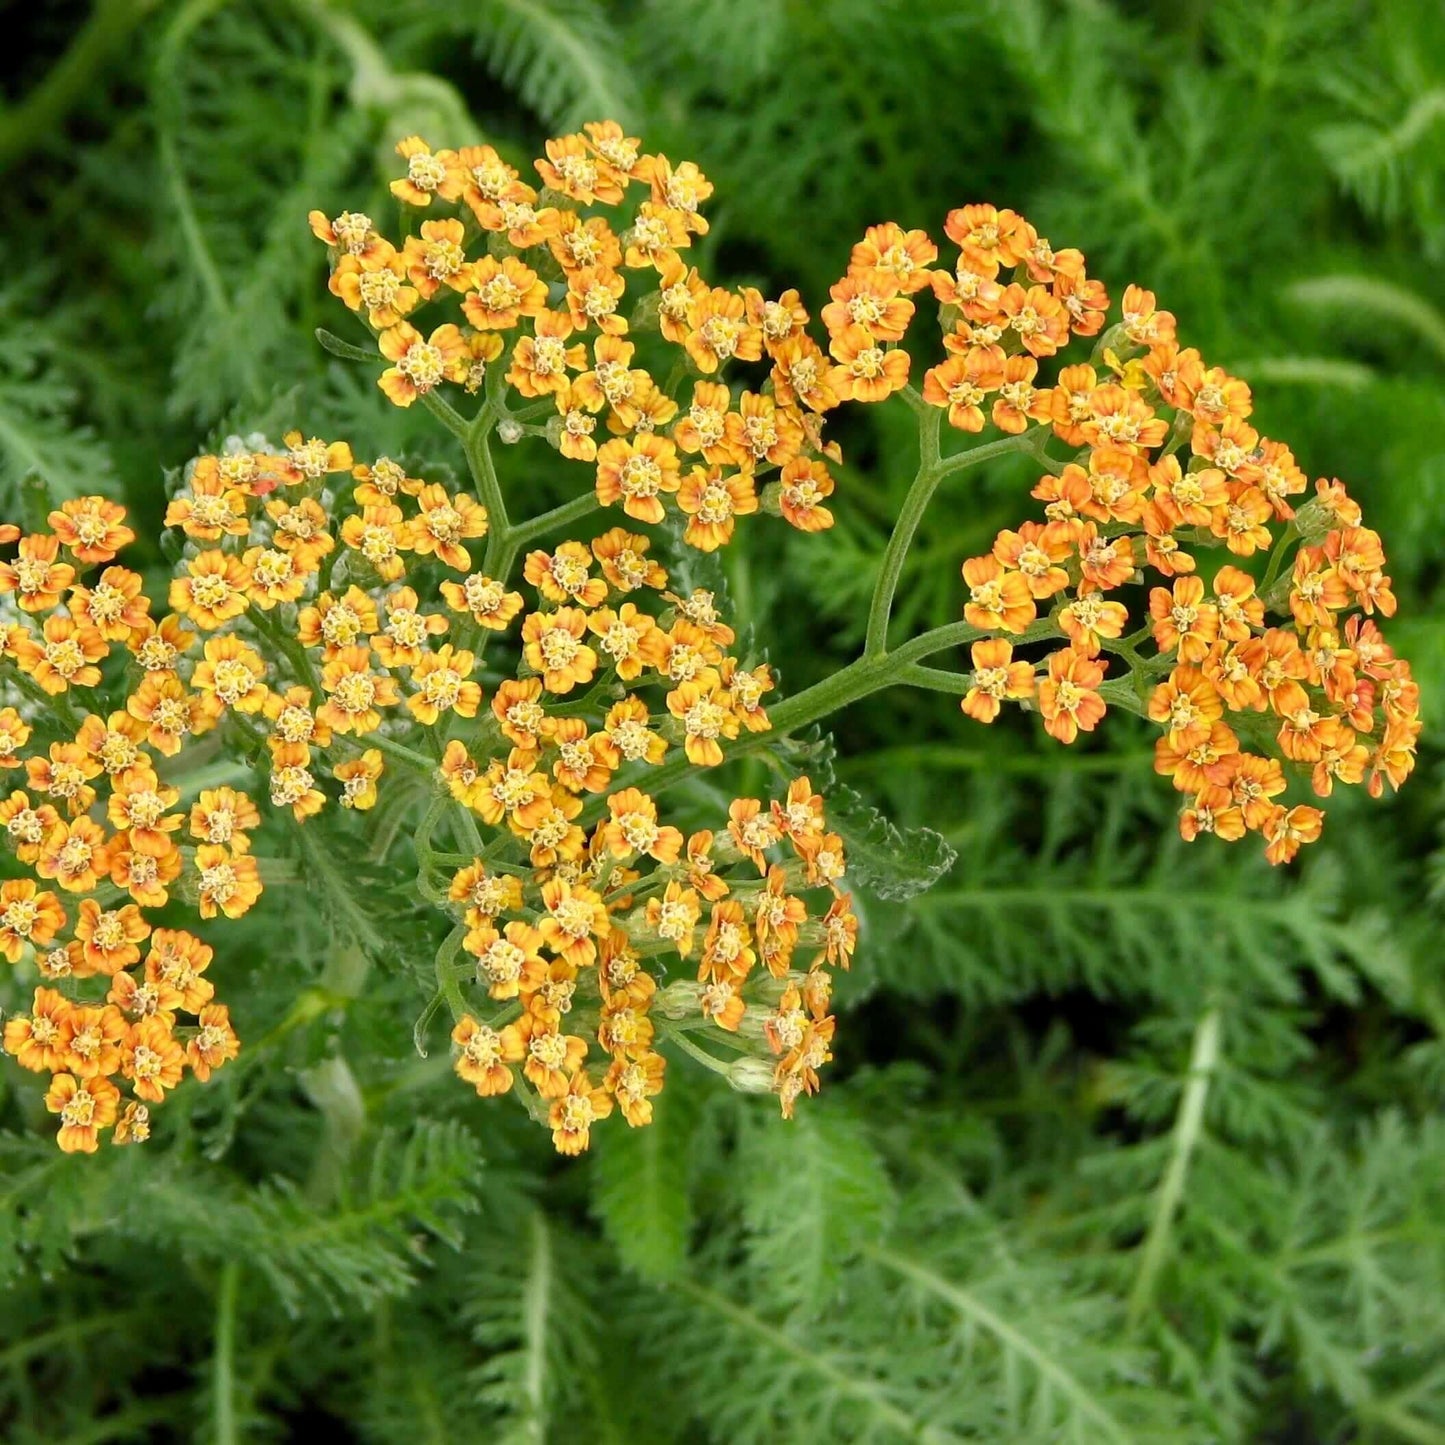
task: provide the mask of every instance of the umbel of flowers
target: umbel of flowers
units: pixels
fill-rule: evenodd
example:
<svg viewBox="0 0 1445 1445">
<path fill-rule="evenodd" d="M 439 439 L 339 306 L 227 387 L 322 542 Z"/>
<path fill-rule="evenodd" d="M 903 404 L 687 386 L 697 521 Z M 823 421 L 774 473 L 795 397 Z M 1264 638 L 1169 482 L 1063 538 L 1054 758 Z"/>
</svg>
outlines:
<svg viewBox="0 0 1445 1445">
<path fill-rule="evenodd" d="M 281 444 L 200 457 L 190 465 L 165 517 L 183 550 L 160 606 L 117 558 L 135 538 L 118 505 L 96 496 L 65 502 L 37 532 L 4 527 L 0 585 L 14 611 L 0 629 L 0 767 L 17 775 L 0 813 L 13 864 L 0 886 L 0 952 L 41 975 L 30 1010 L 6 1022 L 4 1046 L 22 1067 L 46 1074 L 64 1150 L 146 1138 L 151 1104 L 237 1055 L 238 1041 L 207 977 L 211 945 L 153 915 L 186 904 L 207 928 L 256 904 L 269 863 L 251 848 L 264 811 L 288 827 L 361 826 L 390 773 L 411 772 L 430 792 L 414 838 L 419 890 L 451 924 L 435 960 L 436 998 L 450 1009 L 456 1073 L 482 1095 L 513 1094 L 574 1154 L 606 1114 L 646 1126 L 673 1048 L 747 1089 L 772 1089 L 787 1116 L 832 1055 L 831 969 L 848 966 L 857 938 L 841 838 L 808 777 L 785 777 L 769 797 L 736 797 L 703 829 L 669 822 L 667 792 L 690 776 L 776 739 L 884 686 L 915 685 L 956 694 L 968 716 L 991 723 L 1009 701 L 1039 712 L 1050 735 L 1069 744 L 1116 706 L 1158 723 L 1157 766 L 1181 792 L 1184 835 L 1261 833 L 1274 863 L 1320 834 L 1321 811 L 1286 792 L 1328 797 L 1336 783 L 1398 786 L 1412 766 L 1419 724 L 1415 686 L 1373 621 L 1395 610 L 1380 543 L 1336 481 L 1295 510 L 1307 483 L 1288 450 L 1251 429 L 1249 388 L 1177 344 L 1174 318 L 1130 286 L 1119 321 L 1077 251 L 1056 251 L 1012 211 L 968 205 L 944 220 L 958 255 L 946 269 L 928 235 L 882 223 L 857 244 L 813 335 L 801 297 L 711 286 L 686 259 L 712 187 L 693 163 L 672 164 L 605 121 L 547 144 L 534 187 L 490 147 L 435 151 L 408 137 L 393 191 L 417 226 L 398 248 L 359 212 L 310 216 L 331 257 L 331 290 L 374 335 L 374 351 L 322 334 L 336 354 L 374 364 L 390 402 L 425 405 L 465 452 L 472 486 L 461 489 L 294 431 Z M 837 446 L 823 437 L 827 412 L 899 395 L 918 419 L 920 468 L 881 563 L 861 657 L 821 684 L 777 703 L 771 668 L 746 654 L 711 592 L 670 582 L 689 549 L 714 552 L 759 512 L 813 534 L 829 529 Z M 964 564 L 964 620 L 890 647 L 888 625 L 907 550 L 933 493 L 950 475 L 1012 450 L 1037 459 L 1042 513 Z M 490 446 L 531 440 L 576 462 L 586 484 L 550 511 L 524 517 L 500 484 Z M 183 793 L 196 739 L 219 729 L 220 746 L 255 769 L 258 787 Z M 906 333 L 926 300 L 936 300 L 944 355 L 914 389 Z M 1045 383 L 1038 368 L 1078 337 L 1093 353 Z M 943 423 L 998 438 L 966 450 L 943 448 Z M 923 664 L 967 644 L 972 666 L 960 672 Z M 1201 569 L 1202 548 L 1223 548 L 1230 560 Z"/>
</svg>

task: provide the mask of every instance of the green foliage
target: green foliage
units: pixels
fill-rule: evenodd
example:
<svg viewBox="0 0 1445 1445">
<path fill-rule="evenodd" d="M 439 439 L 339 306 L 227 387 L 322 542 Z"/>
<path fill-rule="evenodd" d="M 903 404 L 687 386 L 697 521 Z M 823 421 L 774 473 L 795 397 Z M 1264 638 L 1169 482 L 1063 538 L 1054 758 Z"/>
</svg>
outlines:
<svg viewBox="0 0 1445 1445">
<path fill-rule="evenodd" d="M 435 933 L 409 882 L 421 793 L 399 789 L 363 824 L 266 839 L 287 874 L 225 940 L 214 968 L 246 1047 L 211 1087 L 178 1090 L 149 1145 L 79 1160 L 55 1154 L 33 1078 L 6 1069 L 0 1089 L 0 1435 L 21 1445 L 187 1438 L 234 1442 L 316 1433 L 373 1441 L 813 1442 L 1434 1441 L 1445 1439 L 1445 1007 L 1438 940 L 1445 901 L 1445 793 L 1430 731 L 1420 776 L 1398 801 L 1333 805 L 1325 838 L 1304 867 L 1271 873 L 1245 848 L 1181 844 L 1144 735 L 1123 725 L 1062 751 L 1026 716 L 980 730 L 948 698 L 892 695 L 839 717 L 836 741 L 798 743 L 795 765 L 857 791 L 841 814 L 863 928 L 828 1086 L 788 1126 L 676 1054 L 651 1129 L 605 1128 L 587 1160 L 562 1165 L 506 1105 L 483 1108 L 450 1074 L 437 1020 L 418 1058 L 411 1029 L 435 990 Z M 896 0 L 520 0 L 115 4 L 59 111 L 35 105 L 81 7 L 33 7 L 14 21 L 17 69 L 0 120 L 6 283 L 0 295 L 0 518 L 32 519 L 77 490 L 113 492 L 153 528 L 172 472 L 210 439 L 299 425 L 440 474 L 451 458 L 418 415 L 382 405 L 369 376 L 322 353 L 316 326 L 355 336 L 329 301 L 305 211 L 354 203 L 390 217 L 391 144 L 412 129 L 453 144 L 486 138 L 522 165 L 547 135 L 611 114 L 671 157 L 696 159 L 718 187 L 700 263 L 719 278 L 799 287 L 815 312 L 865 225 L 890 217 L 937 232 L 946 209 L 979 198 L 1018 208 L 1110 282 L 1154 286 L 1188 343 L 1252 381 L 1260 430 L 1288 440 L 1311 475 L 1343 476 L 1384 536 L 1401 605 L 1390 634 L 1417 661 L 1429 727 L 1445 712 L 1445 171 L 1445 20 L 1432 0 L 1226 0 L 1206 7 L 1082 0 L 919 6 Z M 828 545 L 718 560 L 684 578 L 744 600 L 789 691 L 826 676 L 851 656 L 889 525 L 912 471 L 912 431 L 883 408 L 848 429 Z M 1028 470 L 1001 466 L 945 482 L 902 581 L 899 635 L 957 617 L 960 562 L 1018 516 Z M 32 981 L 0 964 L 0 1008 L 14 1009 Z"/>
</svg>

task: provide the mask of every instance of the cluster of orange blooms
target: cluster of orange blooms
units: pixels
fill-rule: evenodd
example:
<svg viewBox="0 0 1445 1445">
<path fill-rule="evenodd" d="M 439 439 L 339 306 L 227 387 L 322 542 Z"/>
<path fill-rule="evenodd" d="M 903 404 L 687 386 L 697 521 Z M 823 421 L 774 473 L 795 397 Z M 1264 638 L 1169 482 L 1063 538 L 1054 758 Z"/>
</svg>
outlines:
<svg viewBox="0 0 1445 1445">
<path fill-rule="evenodd" d="M 848 966 L 858 930 L 843 882 L 844 849 L 807 777 L 775 801 L 735 798 L 716 834 L 663 823 L 646 778 L 672 755 L 697 769 L 721 764 L 728 741 L 769 730 L 770 668 L 729 653 L 736 639 L 706 589 L 672 591 L 649 535 L 626 524 L 525 554 L 521 577 L 533 600 L 486 566 L 521 549 L 478 497 L 295 431 L 279 446 L 199 457 L 165 515 L 186 539 L 161 618 L 118 553 L 135 539 L 120 507 L 98 496 L 66 501 L 41 533 L 0 526 L 0 595 L 15 618 L 0 625 L 0 664 L 17 704 L 0 709 L 0 769 L 25 772 L 0 809 L 11 854 L 34 875 L 0 882 L 0 951 L 42 975 L 30 1012 L 7 1021 L 3 1045 L 25 1067 L 53 1074 L 48 1097 L 66 1151 L 147 1137 L 148 1110 L 189 1071 L 203 1079 L 239 1050 L 225 1007 L 212 1002 L 209 945 L 145 917 L 177 898 L 208 920 L 246 913 L 264 881 L 250 842 L 262 812 L 244 792 L 215 787 L 182 806 L 178 755 L 218 726 L 261 772 L 272 809 L 302 824 L 330 807 L 365 813 L 388 766 L 425 775 L 460 851 L 432 852 L 430 820 L 416 836 L 420 888 L 454 919 L 436 974 L 453 1013 L 456 1072 L 485 1096 L 515 1090 L 571 1154 L 615 1105 L 631 1126 L 648 1124 L 664 1070 L 658 1031 L 742 1087 L 772 1089 L 788 1114 L 831 1056 L 830 968 Z M 536 190 L 488 146 L 436 151 L 409 137 L 394 195 L 431 216 L 397 249 L 359 212 L 309 218 L 332 255 L 331 290 L 368 324 L 387 363 L 378 384 L 397 406 L 423 400 L 459 435 L 536 436 L 591 470 L 596 503 L 709 552 L 732 540 L 737 517 L 763 510 L 808 533 L 833 525 L 824 414 L 844 401 L 879 402 L 909 386 L 907 334 L 920 292 L 936 297 L 946 353 L 909 402 L 971 434 L 991 423 L 1041 461 L 1043 518 L 1000 532 L 990 552 L 964 563 L 973 670 L 956 678 L 966 714 L 989 723 L 1009 699 L 1039 710 L 1049 733 L 1067 744 L 1121 703 L 1162 725 L 1156 764 L 1185 796 L 1184 835 L 1263 833 L 1271 862 L 1287 861 L 1320 831 L 1319 809 L 1278 801 L 1293 770 L 1326 797 L 1336 782 L 1399 785 L 1414 764 L 1418 690 L 1372 620 L 1395 610 L 1380 543 L 1336 481 L 1295 511 L 1307 481 L 1286 447 L 1256 434 L 1248 386 L 1177 345 L 1174 318 L 1131 285 L 1118 323 L 1078 252 L 1056 251 L 1015 213 L 979 204 L 949 213 L 944 231 L 960 252 L 950 271 L 924 231 L 870 227 L 822 311 L 828 350 L 812 337 L 798 293 L 715 288 L 684 262 L 712 187 L 692 162 L 673 165 L 606 121 L 547 143 Z M 1037 367 L 1076 337 L 1097 338 L 1092 357 L 1041 385 Z M 1148 569 L 1160 575 L 1133 635 L 1120 593 Z M 475 419 L 462 418 L 436 394 L 446 383 L 485 397 Z M 1194 548 L 1222 544 L 1237 562 L 1198 576 Z M 690 1032 L 720 1030 L 734 1043 L 727 1059 L 695 1046 Z M 458 310 L 424 334 L 406 318 L 436 302 Z M 721 379 L 731 363 L 759 366 L 754 391 Z M 490 644 L 516 627 L 512 660 L 484 662 Z M 605 215 L 636 185 L 639 198 L 615 229 Z M 1063 637 L 1040 663 L 1013 649 Z M 697 972 L 658 986 L 672 959 Z M 1129 675 L 1104 681 L 1111 656 Z"/>
<path fill-rule="evenodd" d="M 1290 768 L 1325 798 L 1337 783 L 1365 783 L 1372 795 L 1400 784 L 1413 768 L 1420 726 L 1417 686 L 1372 619 L 1396 611 L 1381 544 L 1339 482 L 1317 482 L 1315 497 L 1297 510 L 1290 501 L 1308 486 L 1289 448 L 1252 428 L 1250 387 L 1177 343 L 1175 318 L 1147 291 L 1130 285 L 1122 300 L 1122 320 L 1102 335 L 1094 363 L 1063 366 L 1050 386 L 1037 385 L 1038 358 L 1053 356 L 1073 336 L 1104 333 L 1110 300 L 1076 251 L 1056 251 L 1018 214 L 979 204 L 949 214 L 945 231 L 960 249 L 955 272 L 933 272 L 948 358 L 926 375 L 922 396 L 964 431 L 982 430 L 985 405 L 995 426 L 1018 435 L 1033 423 L 1074 451 L 1034 487 L 1045 517 L 999 533 L 990 552 L 965 562 L 966 622 L 994 635 L 975 643 L 964 713 L 990 723 L 1006 699 L 1036 706 L 1050 734 L 1066 744 L 1097 726 L 1107 707 L 1101 689 L 1112 652 L 1129 665 L 1147 716 L 1166 730 L 1156 744 L 1156 767 L 1185 797 L 1180 830 L 1189 840 L 1206 831 L 1229 841 L 1259 831 L 1270 862 L 1288 862 L 1322 830 L 1319 807 L 1281 802 Z M 1151 587 L 1140 632 L 1126 637 L 1131 613 L 1115 594 L 1153 571 L 1169 585 Z M 1268 563 L 1262 580 L 1231 562 L 1198 576 L 1195 547 L 1222 547 L 1240 561 L 1260 555 Z M 1011 638 L 1045 632 L 1067 640 L 1039 664 L 1015 658 Z M 1287 575 L 1278 575 L 1294 539 L 1302 539 Z"/>
<path fill-rule="evenodd" d="M 13 963 L 28 949 L 51 988 L 37 989 L 32 1011 L 7 1023 L 4 1043 L 23 1066 L 55 1072 L 48 1102 L 62 1116 L 61 1148 L 94 1150 L 100 1129 L 116 1123 L 116 1142 L 146 1137 L 146 1106 L 178 1083 L 185 1063 L 201 1078 L 238 1050 L 224 1008 L 210 1003 L 209 947 L 185 932 L 152 928 L 143 915 L 179 893 L 208 918 L 246 913 L 263 885 L 248 839 L 261 813 L 243 792 L 204 790 L 187 814 L 156 770 L 222 721 L 265 758 L 271 805 L 304 823 L 329 802 L 360 812 L 372 807 L 388 753 L 426 772 L 491 835 L 447 882 L 477 979 L 501 1008 L 486 1024 L 468 1011 L 456 1023 L 457 1071 L 486 1095 L 512 1087 L 511 1062 L 548 1107 L 558 1149 L 575 1153 L 615 1098 L 629 1124 L 646 1124 L 664 1071 L 649 1014 L 657 984 L 644 962 L 660 955 L 698 959 L 698 983 L 674 983 L 661 997 L 669 1018 L 739 1035 L 741 1049 L 777 1055 L 766 1080 L 789 1110 L 829 1057 L 828 965 L 847 965 L 857 932 L 841 880 L 844 845 L 824 824 L 821 799 L 799 778 L 781 803 L 735 800 L 721 835 L 660 824 L 654 799 L 613 776 L 657 767 L 678 750 L 696 767 L 720 763 L 722 740 L 766 728 L 771 674 L 726 652 L 735 638 L 704 589 L 674 595 L 647 537 L 621 529 L 527 555 L 522 573 L 538 604 L 473 570 L 466 542 L 486 534 L 486 512 L 473 499 L 412 478 L 388 459 L 355 466 L 349 447 L 289 434 L 285 451 L 200 457 L 166 515 L 189 539 L 159 622 L 133 571 L 110 565 L 86 586 L 72 563 L 107 563 L 133 536 L 117 504 L 86 497 L 51 514 L 53 533 L 24 535 L 0 582 L 26 614 L 45 616 L 39 635 L 22 622 L 4 632 L 5 655 L 36 697 L 57 698 L 74 724 L 44 752 L 23 757 L 33 729 L 13 707 L 0 714 L 0 767 L 25 768 L 28 791 L 16 790 L 0 810 L 16 858 L 80 902 L 72 920 L 60 896 L 28 878 L 0 884 L 0 945 Z M 517 673 L 485 696 L 476 676 L 486 636 L 508 630 L 521 614 Z M 71 712 L 71 698 L 102 685 L 112 652 L 124 655 L 121 707 L 108 714 Z M 584 1015 L 610 1064 L 595 1086 L 577 1024 Z M 394 739 L 424 732 L 441 756 L 418 754 Z M 131 1079 L 136 1098 L 121 1114 L 115 1074 Z M 589 830 L 580 816 L 590 795 L 606 810 Z M 199 1028 L 177 1033 L 176 1011 L 199 1013 Z M 826 911 L 809 918 L 808 891 L 828 896 Z M 743 1022 L 751 1000 L 765 1005 L 761 1023 Z M 89 998 L 96 975 L 110 982 L 105 999 Z M 434 583 L 435 608 L 417 595 Z M 470 646 L 440 639 L 469 632 Z"/>
<path fill-rule="evenodd" d="M 848 399 L 880 401 L 906 380 L 907 356 L 890 351 L 835 306 L 824 311 L 834 340 L 828 357 L 805 331 L 808 315 L 794 289 L 771 301 L 751 287 L 713 288 L 679 254 L 709 227 L 699 208 L 713 188 L 694 164 L 647 154 L 612 121 L 549 142 L 536 168 L 546 189 L 539 194 L 488 145 L 435 152 L 414 136 L 397 146 L 409 169 L 391 191 L 411 207 L 453 206 L 461 215 L 426 219 L 399 249 L 379 234 L 366 214 L 311 212 L 311 227 L 335 252 L 330 288 L 371 327 L 388 362 L 378 382 L 391 401 L 406 407 L 448 381 L 477 392 L 494 366 L 522 399 L 550 398 L 556 412 L 545 432 L 564 456 L 596 465 L 596 498 L 639 522 L 656 525 L 671 510 L 683 518 L 687 544 L 710 552 L 732 539 L 738 517 L 767 509 L 803 531 L 824 530 L 834 521 L 826 503 L 835 486 L 824 459 L 840 455 L 823 437 L 822 413 Z M 637 360 L 639 333 L 656 333 L 684 353 L 679 362 L 696 376 L 686 410 Z M 765 356 L 772 365 L 768 381 L 738 395 L 714 376 L 730 362 L 757 363 Z M 405 318 L 422 305 L 449 300 L 463 321 L 444 321 L 424 335 Z M 599 212 L 619 207 L 634 183 L 644 195 L 619 231 Z M 625 306 L 630 272 L 643 275 L 630 316 Z M 778 476 L 759 494 L 758 480 L 776 470 Z M 604 410 L 607 439 L 598 438 L 597 423 Z"/>
<path fill-rule="evenodd" d="M 227 787 L 202 791 L 188 811 L 177 807 L 180 791 L 158 777 L 157 762 L 178 752 L 184 735 L 212 728 L 226 705 L 216 689 L 180 681 L 181 658 L 197 639 L 172 616 L 157 626 L 137 573 L 108 564 L 133 537 L 121 507 L 98 496 L 69 501 L 49 516 L 51 533 L 22 535 L 7 525 L 0 540 L 20 542 L 14 560 L 0 564 L 0 588 L 39 629 L 20 622 L 0 627 L 0 658 L 12 664 L 38 703 L 32 723 L 13 705 L 0 710 L 0 770 L 24 770 L 24 784 L 0 800 L 0 823 L 14 856 L 34 874 L 0 882 L 0 952 L 13 964 L 28 951 L 49 987 L 36 987 L 30 1012 L 6 1021 L 3 1046 L 24 1068 L 52 1073 L 46 1106 L 60 1116 L 59 1145 L 68 1152 L 96 1150 L 101 1131 L 113 1127 L 115 1143 L 144 1140 L 149 1134 L 149 1110 L 190 1071 L 203 1081 L 239 1050 L 227 1011 L 206 975 L 213 949 L 186 930 L 153 927 L 145 916 L 183 888 L 203 918 L 244 913 L 261 890 L 246 834 L 261 821 L 249 798 Z M 130 651 L 133 686 L 117 711 L 76 713 L 67 700 L 72 689 L 95 689 L 115 643 Z M 60 731 L 59 739 L 26 752 L 38 725 Z M 123 1099 L 117 1076 L 128 1084 L 132 1097 Z"/>
</svg>

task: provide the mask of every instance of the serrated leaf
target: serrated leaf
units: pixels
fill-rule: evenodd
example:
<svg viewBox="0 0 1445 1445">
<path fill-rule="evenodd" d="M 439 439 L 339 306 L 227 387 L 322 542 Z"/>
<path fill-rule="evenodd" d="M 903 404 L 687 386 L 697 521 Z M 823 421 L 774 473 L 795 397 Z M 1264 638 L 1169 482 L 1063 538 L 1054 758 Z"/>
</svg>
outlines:
<svg viewBox="0 0 1445 1445">
<path fill-rule="evenodd" d="M 956 859 L 956 851 L 941 834 L 924 826 L 901 830 L 849 788 L 839 787 L 830 792 L 827 812 L 828 824 L 844 838 L 847 855 L 847 881 L 852 887 L 886 901 L 905 901 L 927 891 L 948 873 Z"/>
</svg>

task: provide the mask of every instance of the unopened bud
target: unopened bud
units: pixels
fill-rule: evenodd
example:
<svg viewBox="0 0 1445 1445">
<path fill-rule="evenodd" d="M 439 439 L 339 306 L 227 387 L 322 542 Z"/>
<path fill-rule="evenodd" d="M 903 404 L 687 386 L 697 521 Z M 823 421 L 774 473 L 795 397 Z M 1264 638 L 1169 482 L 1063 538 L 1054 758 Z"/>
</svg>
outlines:
<svg viewBox="0 0 1445 1445">
<path fill-rule="evenodd" d="M 498 438 L 504 444 L 511 445 L 520 441 L 524 434 L 524 428 L 522 424 L 511 418 L 505 418 L 498 422 L 496 430 Z"/>
<path fill-rule="evenodd" d="M 773 1065 L 764 1059 L 750 1056 L 743 1056 L 735 1060 L 728 1068 L 726 1076 L 729 1083 L 736 1091 L 747 1094 L 761 1094 L 771 1092 L 773 1088 L 775 1070 Z"/>
<path fill-rule="evenodd" d="M 653 1011 L 668 1019 L 680 1019 L 700 1015 L 701 988 L 695 980 L 679 979 L 668 985 L 655 996 Z"/>
</svg>

